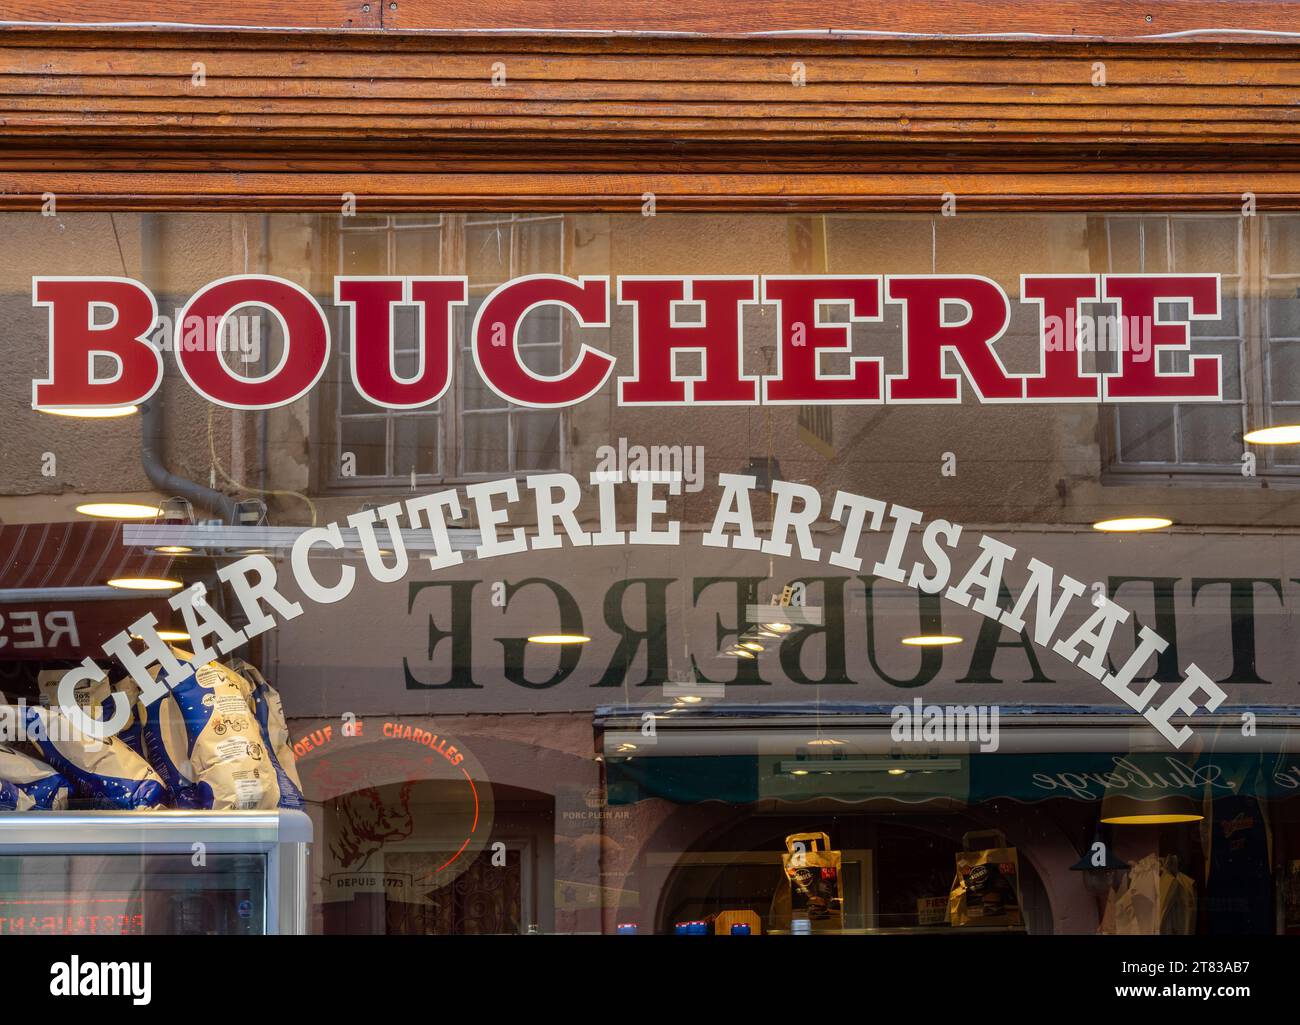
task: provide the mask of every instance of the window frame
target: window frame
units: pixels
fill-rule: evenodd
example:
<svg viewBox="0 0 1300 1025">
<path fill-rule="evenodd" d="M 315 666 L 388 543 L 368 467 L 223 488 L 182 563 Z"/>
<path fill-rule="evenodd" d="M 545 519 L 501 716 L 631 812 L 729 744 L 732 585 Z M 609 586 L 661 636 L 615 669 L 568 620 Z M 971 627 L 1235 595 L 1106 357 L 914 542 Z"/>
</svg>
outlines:
<svg viewBox="0 0 1300 1025">
<path fill-rule="evenodd" d="M 1192 341 L 1239 342 L 1242 354 L 1239 363 L 1239 387 L 1241 391 L 1242 433 L 1269 422 L 1270 394 L 1271 338 L 1268 333 L 1266 302 L 1262 289 L 1267 280 L 1265 253 L 1266 222 L 1273 214 L 1260 212 L 1257 216 L 1212 211 L 1155 209 L 1148 211 L 1125 211 L 1098 218 L 1107 234 L 1105 240 L 1108 248 L 1110 225 L 1117 221 L 1162 218 L 1166 221 L 1166 258 L 1172 260 L 1173 233 L 1169 229 L 1175 220 L 1233 220 L 1239 225 L 1237 274 L 1238 336 L 1203 336 Z M 1120 462 L 1120 406 L 1112 405 L 1107 414 L 1099 417 L 1101 429 L 1101 481 L 1102 485 L 1168 483 L 1239 485 L 1262 477 L 1284 486 L 1300 486 L 1300 465 L 1278 464 L 1271 450 L 1242 444 L 1242 456 L 1251 451 L 1256 459 L 1253 476 L 1244 475 L 1241 456 L 1234 463 L 1152 462 Z M 1181 447 L 1178 413 L 1185 404 L 1175 403 L 1174 436 L 1176 454 Z M 1110 272 L 1110 253 L 1107 247 L 1103 272 Z M 1288 275 L 1300 282 L 1300 274 Z M 1300 399 L 1291 404 L 1300 407 Z"/>
<path fill-rule="evenodd" d="M 465 373 L 454 373 L 451 392 L 455 392 L 454 443 L 452 449 L 457 457 L 455 481 L 470 482 L 507 476 L 523 477 L 530 473 L 549 472 L 544 469 L 521 470 L 515 464 L 515 423 L 517 418 L 528 415 L 549 415 L 527 412 L 526 407 L 507 404 L 500 409 L 490 408 L 470 410 L 465 406 L 464 395 Z M 507 415 L 507 469 L 499 471 L 467 472 L 464 468 L 464 448 L 462 429 L 465 416 L 496 416 L 502 412 Z M 510 223 L 511 235 L 506 282 L 516 276 L 515 228 L 518 224 L 556 222 L 561 226 L 560 248 L 561 274 L 570 266 L 568 221 L 563 214 L 506 214 L 468 213 L 462 217 L 462 231 L 457 234 L 457 244 L 466 243 L 469 228 L 494 223 Z M 567 409 L 555 410 L 559 418 L 559 434 L 558 465 L 550 471 L 566 471 L 569 466 L 569 417 Z M 454 340 L 457 366 L 468 367 L 473 363 L 464 359 L 472 340 L 467 337 L 472 318 L 468 315 L 458 322 Z M 571 345 L 573 336 L 566 319 L 559 320 L 559 336 L 553 347 L 558 348 L 562 362 Z M 471 279 L 469 285 L 471 305 L 476 288 L 490 290 L 505 282 L 476 282 Z M 552 347 L 551 343 L 520 343 L 519 349 Z M 468 254 L 462 254 L 461 267 L 468 269 Z"/>
<path fill-rule="evenodd" d="M 435 418 L 438 425 L 437 473 L 416 473 L 414 486 L 452 486 L 508 476 L 521 478 L 531 473 L 565 471 L 570 462 L 570 418 L 567 410 L 556 410 L 559 420 L 558 466 L 541 469 L 522 469 L 514 466 L 502 471 L 465 472 L 463 418 L 467 415 L 507 415 L 506 451 L 509 464 L 515 464 L 514 435 L 516 419 L 531 412 L 509 403 L 498 410 L 469 411 L 465 408 L 464 373 L 474 372 L 472 362 L 459 358 L 465 352 L 472 323 L 472 299 L 476 290 L 500 284 L 469 281 L 471 305 L 454 318 L 452 343 L 457 357 L 453 362 L 451 387 L 431 410 L 380 410 L 357 414 L 343 414 L 344 388 L 348 386 L 343 309 L 336 310 L 334 326 L 339 343 L 322 387 L 313 392 L 311 418 L 324 442 L 319 447 L 313 491 L 322 494 L 409 492 L 413 483 L 409 473 L 344 477 L 341 473 L 340 456 L 344 450 L 341 431 L 345 415 L 357 421 L 382 421 L 386 424 L 385 463 L 392 470 L 394 422 L 406 418 Z M 334 273 L 343 274 L 343 244 L 347 234 L 385 232 L 387 273 L 398 275 L 394 262 L 396 238 L 404 231 L 438 228 L 439 265 L 424 272 L 430 275 L 467 275 L 466 233 L 471 226 L 510 225 L 508 281 L 514 274 L 517 259 L 515 225 L 543 222 L 560 224 L 559 273 L 564 273 L 571 261 L 569 219 L 563 212 L 484 212 L 420 214 L 380 214 L 386 223 L 370 227 L 327 223 L 323 246 L 330 255 Z M 573 333 L 562 319 L 557 346 L 563 361 L 572 345 Z"/>
<path fill-rule="evenodd" d="M 1261 309 L 1261 337 L 1270 357 L 1263 361 L 1262 418 L 1259 422 L 1260 426 L 1276 424 L 1273 414 L 1274 407 L 1282 406 L 1295 409 L 1300 419 L 1300 399 L 1278 400 L 1273 396 L 1273 375 L 1272 346 L 1276 343 L 1300 347 L 1300 334 L 1275 337 L 1271 331 L 1272 305 L 1269 284 L 1275 280 L 1285 280 L 1294 283 L 1296 298 L 1300 298 L 1300 270 L 1276 274 L 1272 272 L 1271 234 L 1269 227 L 1274 221 L 1289 219 L 1296 222 L 1296 228 L 1300 232 L 1300 215 L 1274 212 L 1263 215 L 1259 228 L 1261 256 L 1260 277 L 1256 287 Z M 1261 451 L 1274 476 L 1300 476 L 1300 452 L 1296 452 L 1296 464 L 1278 463 L 1276 458 L 1294 450 L 1293 446 L 1263 446 Z"/>
</svg>

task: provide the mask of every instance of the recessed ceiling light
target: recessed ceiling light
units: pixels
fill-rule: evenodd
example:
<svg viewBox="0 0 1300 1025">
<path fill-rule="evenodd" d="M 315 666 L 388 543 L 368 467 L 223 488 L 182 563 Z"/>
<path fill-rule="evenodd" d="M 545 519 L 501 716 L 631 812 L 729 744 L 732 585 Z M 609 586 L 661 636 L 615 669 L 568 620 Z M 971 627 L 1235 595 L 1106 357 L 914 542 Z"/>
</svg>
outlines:
<svg viewBox="0 0 1300 1025">
<path fill-rule="evenodd" d="M 191 639 L 189 633 L 179 630 L 164 629 L 155 631 L 158 638 L 164 641 L 171 642 L 187 642 Z M 144 635 L 134 634 L 130 635 L 133 640 L 142 640 Z"/>
<path fill-rule="evenodd" d="M 134 590 L 171 590 L 180 588 L 184 585 L 180 581 L 164 578 L 130 577 L 112 578 L 107 581 L 108 586 L 121 589 Z"/>
<path fill-rule="evenodd" d="M 1165 517 L 1151 516 L 1134 516 L 1109 519 L 1093 523 L 1093 529 L 1103 532 L 1136 532 L 1156 530 L 1171 526 L 1173 521 Z"/>
<path fill-rule="evenodd" d="M 526 640 L 531 643 L 552 645 L 579 644 L 587 643 L 591 640 L 590 636 L 574 634 L 542 634 L 529 636 Z"/>
<path fill-rule="evenodd" d="M 912 646 L 943 646 L 961 643 L 964 638 L 954 635 L 934 634 L 932 635 L 919 635 L 902 638 L 901 643 Z"/>
<path fill-rule="evenodd" d="M 178 545 L 157 546 L 154 550 L 157 554 L 171 555 L 191 553 L 193 550 L 191 547 Z"/>
<path fill-rule="evenodd" d="M 1200 821 L 1205 817 L 1203 815 L 1190 813 L 1175 813 L 1171 814 L 1153 814 L 1119 815 L 1100 819 L 1102 823 L 1121 825 L 1141 825 L 1186 823 Z"/>
<path fill-rule="evenodd" d="M 77 408 L 73 407 L 40 407 L 38 411 L 54 415 L 76 418 L 97 419 L 119 418 L 133 415 L 139 411 L 139 407 L 134 405 L 111 407 Z"/>
<path fill-rule="evenodd" d="M 94 517 L 117 519 L 155 519 L 162 515 L 162 510 L 157 505 L 125 502 L 97 502 L 78 505 L 75 510 L 81 514 Z"/>
<path fill-rule="evenodd" d="M 1246 433 L 1243 437 L 1243 441 L 1250 444 L 1267 445 L 1277 445 L 1300 444 L 1300 423 L 1291 425 L 1281 425 L 1253 430 Z"/>
<path fill-rule="evenodd" d="M 791 632 L 793 628 L 792 624 L 781 622 L 771 622 L 761 624 L 763 629 L 776 634 L 783 634 Z"/>
<path fill-rule="evenodd" d="M 748 650 L 758 652 L 764 650 L 764 646 L 755 642 L 749 641 L 743 641 L 739 646 Z"/>
</svg>

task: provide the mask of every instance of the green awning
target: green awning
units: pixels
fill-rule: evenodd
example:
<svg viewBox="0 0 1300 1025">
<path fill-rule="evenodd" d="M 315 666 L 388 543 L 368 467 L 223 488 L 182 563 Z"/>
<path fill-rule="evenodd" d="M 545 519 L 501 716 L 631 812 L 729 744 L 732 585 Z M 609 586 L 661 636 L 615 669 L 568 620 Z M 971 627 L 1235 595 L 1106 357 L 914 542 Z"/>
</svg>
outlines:
<svg viewBox="0 0 1300 1025">
<path fill-rule="evenodd" d="M 656 797 L 686 804 L 712 800 L 741 805 L 771 799 L 797 801 L 825 798 L 855 803 L 884 798 L 911 804 L 940 799 L 974 803 L 1004 798 L 1030 803 L 1054 799 L 1100 801 L 1109 787 L 1143 801 L 1173 794 L 1196 799 L 1247 794 L 1262 798 L 1283 798 L 1300 793 L 1300 754 L 1266 753 L 1187 754 L 1172 752 L 1125 754 L 1083 753 L 950 755 L 927 757 L 850 759 L 767 756 L 648 756 L 607 762 L 607 782 L 610 803 L 625 804 Z"/>
</svg>

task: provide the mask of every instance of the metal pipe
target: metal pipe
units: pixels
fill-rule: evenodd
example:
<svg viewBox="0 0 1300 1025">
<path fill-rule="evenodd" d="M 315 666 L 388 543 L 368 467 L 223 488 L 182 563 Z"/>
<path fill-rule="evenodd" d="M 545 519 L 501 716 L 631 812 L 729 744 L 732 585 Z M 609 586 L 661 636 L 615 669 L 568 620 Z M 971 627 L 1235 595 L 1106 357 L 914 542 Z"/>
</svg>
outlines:
<svg viewBox="0 0 1300 1025">
<path fill-rule="evenodd" d="M 105 585 L 89 585 L 85 586 L 22 588 L 0 589 L 0 604 L 18 604 L 123 600 L 136 600 L 168 597 L 172 592 L 168 590 L 126 590 Z"/>
<path fill-rule="evenodd" d="M 267 480 L 269 457 L 269 411 L 263 408 L 260 412 L 260 489 L 264 494 L 267 487 Z M 258 272 L 270 276 L 270 241 L 271 219 L 269 214 L 263 213 L 261 217 L 260 224 L 258 262 Z M 260 375 L 265 376 L 270 372 L 268 346 L 264 340 L 261 346 L 261 354 Z"/>
<path fill-rule="evenodd" d="M 159 390 L 141 406 L 141 455 L 143 468 L 152 485 L 166 497 L 180 496 L 229 524 L 236 522 L 235 502 L 227 495 L 172 473 L 166 466 L 164 455 L 165 421 L 163 401 Z M 141 268 L 145 284 L 158 294 L 163 269 L 161 221 L 158 214 L 144 213 L 141 217 Z"/>
</svg>

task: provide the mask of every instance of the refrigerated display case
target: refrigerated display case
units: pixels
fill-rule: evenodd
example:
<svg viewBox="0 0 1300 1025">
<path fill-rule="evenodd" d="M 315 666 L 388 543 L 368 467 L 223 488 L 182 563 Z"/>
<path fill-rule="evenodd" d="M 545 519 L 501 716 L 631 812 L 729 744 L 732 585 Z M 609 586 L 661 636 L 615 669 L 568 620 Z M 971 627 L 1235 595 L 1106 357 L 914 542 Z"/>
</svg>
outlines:
<svg viewBox="0 0 1300 1025">
<path fill-rule="evenodd" d="M 139 812 L 0 813 L 0 935 L 43 934 L 80 935 L 137 934 L 166 935 L 231 935 L 304 934 L 308 931 L 307 896 L 311 821 L 302 811 L 283 809 L 276 811 L 220 812 L 157 811 Z"/>
</svg>

